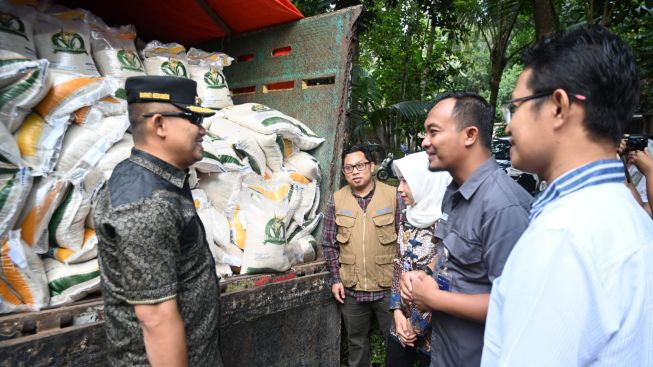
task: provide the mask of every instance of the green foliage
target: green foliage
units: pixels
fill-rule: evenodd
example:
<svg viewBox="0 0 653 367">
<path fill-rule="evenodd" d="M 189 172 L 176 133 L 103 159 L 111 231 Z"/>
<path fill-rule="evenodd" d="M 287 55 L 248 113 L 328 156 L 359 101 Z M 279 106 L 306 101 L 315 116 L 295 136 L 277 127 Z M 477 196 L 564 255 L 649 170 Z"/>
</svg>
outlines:
<svg viewBox="0 0 653 367">
<path fill-rule="evenodd" d="M 357 65 L 354 69 L 349 116 L 351 125 L 350 137 L 352 141 L 375 140 L 391 151 L 398 141 L 397 137 L 415 139 L 422 127 L 423 117 L 411 110 L 411 104 L 432 101 L 437 94 L 450 90 L 477 92 L 498 106 L 509 99 L 518 76 L 523 69 L 519 54 L 535 40 L 532 1 L 515 0 L 293 0 L 294 4 L 307 16 L 359 4 L 364 4 L 364 10 L 358 22 L 359 50 Z M 637 59 L 642 82 L 640 112 L 653 112 L 653 8 L 648 0 L 548 0 L 552 2 L 562 28 L 581 23 L 603 23 L 629 43 Z M 503 134 L 503 120 L 497 107 L 495 132 L 499 137 Z"/>
</svg>

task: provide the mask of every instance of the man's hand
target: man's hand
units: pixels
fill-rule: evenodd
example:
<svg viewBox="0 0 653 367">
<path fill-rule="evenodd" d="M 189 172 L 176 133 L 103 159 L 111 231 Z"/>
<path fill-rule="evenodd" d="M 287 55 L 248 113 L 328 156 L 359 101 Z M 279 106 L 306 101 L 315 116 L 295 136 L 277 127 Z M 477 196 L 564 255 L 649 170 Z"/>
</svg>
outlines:
<svg viewBox="0 0 653 367">
<path fill-rule="evenodd" d="M 423 273 L 422 272 L 423 276 L 413 281 L 412 286 L 412 296 L 414 304 L 421 310 L 426 311 L 432 309 L 429 305 L 432 298 L 435 297 L 438 292 L 440 292 L 439 288 L 434 278 Z"/>
<path fill-rule="evenodd" d="M 401 310 L 397 309 L 393 311 L 396 331 L 399 337 L 400 343 L 405 347 L 406 345 L 413 346 L 417 336 L 414 331 L 411 324 L 403 314 Z"/>
<path fill-rule="evenodd" d="M 332 285 L 332 293 L 335 299 L 342 304 L 344 304 L 345 295 L 345 291 L 344 287 L 342 283 L 336 283 Z"/>
<path fill-rule="evenodd" d="M 400 293 L 402 300 L 406 303 L 413 303 L 413 294 L 412 296 L 413 288 L 413 282 L 418 279 L 422 277 L 427 277 L 426 273 L 419 271 L 409 271 L 411 272 L 406 272 L 402 274 L 400 281 Z"/>
<path fill-rule="evenodd" d="M 632 158 L 632 161 L 640 172 L 645 176 L 647 181 L 653 179 L 653 158 L 648 148 L 643 151 L 635 151 Z"/>
</svg>

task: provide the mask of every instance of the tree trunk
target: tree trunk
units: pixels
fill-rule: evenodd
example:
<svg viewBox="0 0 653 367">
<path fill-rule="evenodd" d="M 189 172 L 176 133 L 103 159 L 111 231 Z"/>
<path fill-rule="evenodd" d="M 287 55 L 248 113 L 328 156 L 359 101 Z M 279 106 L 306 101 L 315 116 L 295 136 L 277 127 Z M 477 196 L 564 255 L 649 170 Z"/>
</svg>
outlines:
<svg viewBox="0 0 653 367">
<path fill-rule="evenodd" d="M 433 51 L 435 40 L 435 35 L 436 28 L 434 19 L 429 19 L 429 32 L 426 38 L 427 41 L 426 50 L 424 61 L 422 68 L 422 73 L 420 77 L 420 92 L 419 99 L 423 99 L 426 97 L 425 94 L 429 70 L 430 70 L 429 65 L 430 61 Z"/>
<path fill-rule="evenodd" d="M 503 72 L 506 64 L 505 50 L 499 51 L 494 47 L 491 51 L 491 63 L 490 86 L 490 100 L 489 102 L 494 111 L 496 111 L 498 95 Z M 495 115 L 493 112 L 492 119 L 493 128 L 494 126 L 495 119 Z"/>
<path fill-rule="evenodd" d="M 540 40 L 546 36 L 559 30 L 559 20 L 552 0 L 531 0 L 533 11 L 536 34 L 536 39 Z"/>
</svg>

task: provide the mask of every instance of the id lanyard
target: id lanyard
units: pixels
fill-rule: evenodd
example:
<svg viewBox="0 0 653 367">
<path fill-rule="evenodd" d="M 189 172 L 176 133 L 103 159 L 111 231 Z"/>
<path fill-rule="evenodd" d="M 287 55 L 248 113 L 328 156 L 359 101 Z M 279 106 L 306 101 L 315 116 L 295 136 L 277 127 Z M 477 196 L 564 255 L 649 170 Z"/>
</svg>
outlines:
<svg viewBox="0 0 653 367">
<path fill-rule="evenodd" d="M 443 244 L 442 246 L 443 252 L 443 256 L 440 257 L 438 263 L 438 267 L 437 265 L 438 270 L 436 274 L 436 281 L 438 285 L 440 290 L 446 291 L 450 291 L 451 277 L 448 272 L 449 252 L 447 248 Z"/>
</svg>

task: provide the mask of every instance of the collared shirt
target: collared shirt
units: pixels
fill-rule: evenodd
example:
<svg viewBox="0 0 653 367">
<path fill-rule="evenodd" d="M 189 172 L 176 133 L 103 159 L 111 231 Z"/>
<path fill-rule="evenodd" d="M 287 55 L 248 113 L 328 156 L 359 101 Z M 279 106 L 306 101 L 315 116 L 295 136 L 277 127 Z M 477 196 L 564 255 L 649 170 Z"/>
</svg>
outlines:
<svg viewBox="0 0 653 367">
<path fill-rule="evenodd" d="M 448 186 L 443 202 L 443 215 L 435 231 L 435 236 L 442 240 L 443 245 L 438 250 L 438 263 L 434 272 L 435 277 L 439 276 L 448 279 L 450 291 L 459 293 L 472 294 L 490 293 L 493 280 L 500 275 L 508 255 L 528 224 L 528 211 L 530 207 L 531 196 L 502 170 L 493 159 L 488 159 L 459 187 L 454 181 Z M 484 324 L 437 311 L 432 313 L 432 326 L 431 345 L 432 351 L 431 366 L 479 366 L 483 342 Z"/>
<path fill-rule="evenodd" d="M 336 240 L 337 229 L 335 221 L 335 207 L 333 195 L 332 194 L 328 201 L 325 211 L 323 233 L 323 249 L 325 260 L 331 276 L 331 284 L 341 283 L 339 272 L 340 267 L 339 258 L 340 252 L 339 245 Z M 345 294 L 354 298 L 359 302 L 370 302 L 382 299 L 389 294 L 389 291 L 355 291 L 345 287 Z M 352 192 L 361 208 L 365 211 L 373 197 L 376 187 L 374 187 L 366 196 L 362 197 L 358 196 Z M 398 193 L 396 198 L 395 227 L 397 232 L 401 217 L 401 210 L 403 203 Z"/>
<path fill-rule="evenodd" d="M 134 305 L 157 304 L 175 298 L 185 327 L 189 366 L 221 366 L 218 338 L 219 306 L 219 288 L 213 259 L 205 239 L 203 226 L 196 212 L 185 172 L 149 154 L 134 148 L 131 157 L 117 165 L 107 185 L 100 194 L 94 218 L 99 241 L 99 261 L 103 291 L 109 363 L 113 366 L 140 366 L 149 365 L 144 345 L 142 330 L 135 314 Z"/>
<path fill-rule="evenodd" d="M 594 162 L 569 172 L 558 178 L 538 199 L 533 220 L 511 253 L 502 276 L 495 281 L 491 296 L 483 354 L 483 366 L 653 366 L 653 223 L 634 199 L 624 184 L 623 164 L 617 160 Z"/>
</svg>

